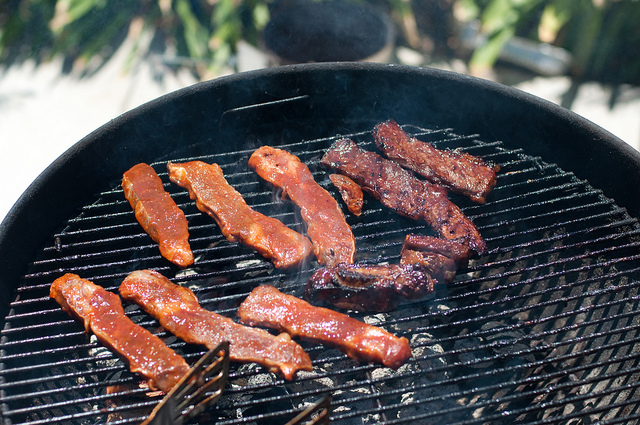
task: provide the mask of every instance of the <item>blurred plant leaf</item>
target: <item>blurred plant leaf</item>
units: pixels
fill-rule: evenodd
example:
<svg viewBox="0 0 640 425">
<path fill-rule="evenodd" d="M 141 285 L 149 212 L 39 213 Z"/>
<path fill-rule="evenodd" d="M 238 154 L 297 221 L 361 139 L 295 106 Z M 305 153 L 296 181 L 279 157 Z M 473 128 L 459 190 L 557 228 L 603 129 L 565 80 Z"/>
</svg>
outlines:
<svg viewBox="0 0 640 425">
<path fill-rule="evenodd" d="M 207 48 L 209 37 L 209 31 L 202 25 L 194 14 L 189 1 L 187 0 L 175 0 L 175 10 L 184 28 L 184 38 L 190 57 L 198 59 L 202 59 L 206 58 L 208 48 Z"/>
<path fill-rule="evenodd" d="M 581 79 L 596 79 L 602 81 L 615 81 L 640 83 L 640 75 L 637 71 L 640 67 L 640 1 L 636 0 L 458 0 L 467 10 L 474 11 L 481 22 L 482 31 L 487 37 L 487 43 L 475 49 L 469 63 L 471 67 L 490 67 L 494 65 L 502 49 L 511 37 L 518 36 L 528 38 L 534 41 L 549 42 L 568 50 L 573 56 L 572 76 Z M 624 70 L 619 66 L 625 64 Z"/>
<path fill-rule="evenodd" d="M 570 3 L 576 0 L 557 0 L 559 1 L 550 2 L 545 6 L 540 18 L 540 22 L 538 26 L 538 34 L 541 41 L 549 43 L 553 43 L 556 39 L 560 30 L 564 27 L 572 15 L 573 12 Z"/>
</svg>

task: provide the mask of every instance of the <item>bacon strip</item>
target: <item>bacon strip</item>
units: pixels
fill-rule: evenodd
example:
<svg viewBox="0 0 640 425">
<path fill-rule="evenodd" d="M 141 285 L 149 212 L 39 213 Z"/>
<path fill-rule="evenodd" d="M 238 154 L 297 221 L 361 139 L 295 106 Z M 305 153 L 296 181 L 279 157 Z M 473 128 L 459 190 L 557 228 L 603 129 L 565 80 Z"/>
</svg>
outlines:
<svg viewBox="0 0 640 425">
<path fill-rule="evenodd" d="M 341 174 L 330 174 L 329 178 L 332 183 L 338 190 L 349 211 L 356 216 L 361 216 L 363 204 L 364 202 L 362 189 L 352 180 L 346 176 Z"/>
<path fill-rule="evenodd" d="M 400 300 L 405 299 L 417 298 L 433 291 L 435 280 L 421 264 L 401 264 L 367 265 L 342 264 L 331 268 L 321 269 L 314 273 L 309 280 L 305 289 L 305 299 L 326 302 L 341 308 L 362 311 L 373 311 L 381 312 L 394 310 Z"/>
<path fill-rule="evenodd" d="M 162 340 L 147 330 L 132 322 L 125 314 L 119 297 L 95 284 L 74 274 L 68 273 L 52 282 L 49 295 L 60 304 L 63 310 L 75 318 L 83 321 L 85 330 L 93 332 L 99 341 L 122 357 L 128 364 L 132 372 L 141 374 L 147 379 L 151 388 L 169 392 L 178 381 L 189 372 L 189 367 L 185 360 L 164 344 Z"/>
<path fill-rule="evenodd" d="M 389 311 L 395 309 L 400 300 L 418 298 L 432 292 L 436 283 L 448 283 L 454 279 L 459 266 L 466 266 L 471 253 L 468 245 L 429 236 L 410 234 L 405 237 L 401 253 L 400 264 L 362 265 L 343 264 L 335 267 L 317 270 L 310 278 L 305 289 L 305 299 L 329 303 L 340 308 L 362 311 Z"/>
<path fill-rule="evenodd" d="M 279 372 L 287 379 L 292 379 L 298 370 L 312 371 L 311 360 L 306 352 L 286 334 L 275 336 L 264 330 L 244 326 L 235 322 L 231 319 L 202 308 L 193 292 L 187 288 L 174 284 L 161 274 L 150 270 L 134 271 L 125 278 L 120 287 L 120 295 L 127 300 L 135 302 L 158 320 L 163 327 L 188 343 L 201 344 L 211 349 L 224 340 L 229 341 L 230 347 L 230 360 L 242 362 L 254 362 L 264 366 L 273 372 Z"/>
<path fill-rule="evenodd" d="M 439 150 L 432 145 L 409 136 L 395 121 L 389 120 L 375 126 L 373 133 L 377 145 L 387 157 L 425 177 L 432 182 L 443 186 L 453 191 L 467 196 L 476 202 L 484 204 L 487 196 L 496 183 L 496 173 L 500 166 L 488 166 L 481 158 L 465 153 Z"/>
<path fill-rule="evenodd" d="M 136 219 L 153 240 L 158 244 L 162 256 L 178 266 L 186 267 L 194 263 L 194 258 L 189 243 L 188 223 L 184 213 L 176 204 L 168 193 L 164 190 L 162 181 L 151 166 L 141 162 L 125 172 L 122 179 L 122 186 L 126 198 L 135 212 Z"/>
<path fill-rule="evenodd" d="M 316 183 L 308 167 L 295 156 L 283 150 L 266 146 L 262 146 L 253 153 L 249 160 L 249 164 L 262 178 L 283 190 L 283 196 L 287 196 L 300 207 L 302 217 L 308 226 L 307 233 L 313 243 L 314 252 L 320 264 L 329 266 L 341 263 L 353 263 L 355 252 L 355 238 L 337 202 L 326 190 Z"/>
<path fill-rule="evenodd" d="M 469 259 L 471 255 L 471 251 L 468 245 L 459 243 L 452 241 L 428 236 L 409 234 L 405 238 L 401 253 L 400 264 L 418 264 L 438 282 L 447 283 L 454 280 L 458 267 L 466 267 Z"/>
<path fill-rule="evenodd" d="M 276 267 L 288 268 L 299 264 L 311 253 L 312 243 L 304 236 L 289 228 L 280 221 L 257 212 L 247 205 L 241 194 L 234 189 L 225 179 L 221 168 L 216 164 L 209 164 L 199 161 L 195 161 L 179 164 L 168 163 L 167 167 L 171 181 L 188 190 L 191 198 L 196 200 L 196 205 L 200 211 L 208 214 L 215 219 L 225 237 L 230 241 L 238 241 L 255 249 L 262 255 L 272 261 Z"/>
<path fill-rule="evenodd" d="M 449 200 L 445 189 L 419 179 L 396 163 L 382 157 L 375 153 L 362 150 L 352 140 L 340 139 L 325 154 L 321 161 L 322 165 L 335 169 L 351 178 L 365 190 L 380 200 L 384 205 L 405 216 L 426 222 L 442 237 L 452 240 L 462 240 L 469 244 L 478 254 L 486 253 L 486 244 L 475 225 L 466 217 L 458 207 Z"/>
<path fill-rule="evenodd" d="M 334 346 L 344 352 L 350 357 L 360 361 L 381 363 L 391 368 L 397 369 L 412 355 L 407 338 L 397 337 L 377 327 L 361 322 L 346 315 L 329 309 L 313 306 L 303 300 L 283 293 L 271 286 L 263 285 L 254 289 L 241 305 L 237 313 L 241 322 L 250 325 L 264 326 L 287 332 L 291 335 Z"/>
</svg>

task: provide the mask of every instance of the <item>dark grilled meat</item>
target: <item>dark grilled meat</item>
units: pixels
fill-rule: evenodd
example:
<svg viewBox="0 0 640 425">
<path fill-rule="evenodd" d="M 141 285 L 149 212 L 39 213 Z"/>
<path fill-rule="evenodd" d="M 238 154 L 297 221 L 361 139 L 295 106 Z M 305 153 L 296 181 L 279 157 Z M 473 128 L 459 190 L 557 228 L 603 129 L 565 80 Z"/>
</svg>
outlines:
<svg viewBox="0 0 640 425">
<path fill-rule="evenodd" d="M 471 251 L 468 245 L 435 237 L 410 234 L 406 236 L 401 253 L 400 264 L 414 264 L 419 265 L 431 276 L 439 283 L 444 283 L 451 282 L 455 278 L 456 272 L 460 267 L 466 267 L 470 256 L 471 256 Z"/>
<path fill-rule="evenodd" d="M 465 195 L 479 203 L 485 203 L 488 194 L 496 184 L 496 173 L 500 167 L 496 165 L 487 165 L 481 158 L 465 153 L 439 150 L 429 143 L 423 142 L 411 137 L 392 119 L 375 126 L 373 133 L 377 145 L 387 157 L 407 168 L 412 170 L 434 183 L 441 185 L 454 192 Z"/>
<path fill-rule="evenodd" d="M 409 299 L 421 297 L 433 291 L 435 279 L 428 274 L 422 266 L 413 264 L 357 265 L 344 264 L 331 268 L 321 269 L 314 273 L 308 282 L 305 291 L 305 299 L 328 303 L 341 308 L 360 311 L 392 311 L 402 299 Z"/>
<path fill-rule="evenodd" d="M 345 175 L 339 174 L 330 174 L 329 178 L 332 183 L 338 190 L 349 211 L 356 216 L 361 216 L 363 204 L 364 203 L 362 190 L 359 185 Z"/>
<path fill-rule="evenodd" d="M 389 311 L 395 309 L 400 300 L 418 298 L 432 292 L 436 283 L 448 283 L 454 279 L 458 268 L 466 266 L 471 253 L 470 248 L 465 244 L 434 237 L 410 234 L 406 236 L 402 249 L 400 264 L 370 265 L 350 265 L 346 264 L 319 270 L 312 275 L 307 284 L 305 292 L 306 299 L 330 304 L 345 309 L 364 311 Z"/>
<path fill-rule="evenodd" d="M 342 139 L 335 143 L 325 154 L 321 160 L 322 164 L 348 176 L 385 205 L 402 215 L 426 222 L 443 238 L 465 242 L 479 254 L 486 253 L 486 244 L 475 225 L 466 217 L 458 207 L 449 200 L 445 189 L 417 178 L 413 174 L 396 163 L 375 153 L 362 150 L 352 140 Z"/>
</svg>

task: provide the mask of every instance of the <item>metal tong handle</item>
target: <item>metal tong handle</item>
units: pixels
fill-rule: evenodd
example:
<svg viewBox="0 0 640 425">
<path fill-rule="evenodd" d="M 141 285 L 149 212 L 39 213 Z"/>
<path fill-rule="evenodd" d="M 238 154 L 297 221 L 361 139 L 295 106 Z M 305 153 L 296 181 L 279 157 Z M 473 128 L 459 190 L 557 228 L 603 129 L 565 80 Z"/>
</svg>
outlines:
<svg viewBox="0 0 640 425">
<path fill-rule="evenodd" d="M 301 424 L 310 425 L 315 425 L 319 424 L 326 425 L 330 423 L 329 419 L 331 412 L 331 396 L 325 396 L 313 404 L 308 407 L 284 425 L 297 425 Z"/>
<path fill-rule="evenodd" d="M 153 410 L 150 415 L 141 425 L 179 425 L 201 413 L 219 399 L 226 385 L 229 368 L 229 341 L 223 341 L 200 358 L 190 370 L 163 399 Z"/>
</svg>

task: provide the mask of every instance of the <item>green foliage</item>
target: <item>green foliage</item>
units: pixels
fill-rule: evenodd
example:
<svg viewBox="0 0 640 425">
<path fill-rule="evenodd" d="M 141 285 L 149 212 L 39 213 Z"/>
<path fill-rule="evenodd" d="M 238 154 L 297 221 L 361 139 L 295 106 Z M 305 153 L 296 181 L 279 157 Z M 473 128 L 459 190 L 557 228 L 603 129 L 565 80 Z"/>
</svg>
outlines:
<svg viewBox="0 0 640 425">
<path fill-rule="evenodd" d="M 488 35 L 489 41 L 474 52 L 470 62 L 471 67 L 489 67 L 494 65 L 503 46 L 514 34 L 535 40 L 549 42 L 566 49 L 572 53 L 574 60 L 572 75 L 580 79 L 593 79 L 601 81 L 619 83 L 619 82 L 640 83 L 640 1 L 636 0 L 460 0 L 460 4 L 470 13 L 475 15 L 481 22 L 483 31 Z"/>
<path fill-rule="evenodd" d="M 0 62 L 7 64 L 33 59 L 39 62 L 57 55 L 63 56 L 68 70 L 75 66 L 88 72 L 104 64 L 121 45 L 128 36 L 135 40 L 142 31 L 151 31 L 153 35 L 152 47 L 156 53 L 174 57 L 182 64 L 192 64 L 194 72 L 202 77 L 216 71 L 228 64 L 238 40 L 243 38 L 255 42 L 257 36 L 269 19 L 269 0 L 51 0 L 8 0 L 0 9 Z"/>
<path fill-rule="evenodd" d="M 57 55 L 64 58 L 66 71 L 76 67 L 90 73 L 105 63 L 127 38 L 138 40 L 143 32 L 154 34 L 150 46 L 134 44 L 134 55 L 156 53 L 183 66 L 188 65 L 199 77 L 207 77 L 229 64 L 238 41 L 243 39 L 255 45 L 260 32 L 269 21 L 270 7 L 276 0 L 0 0 L 0 62 L 7 64 L 33 59 L 39 62 Z M 445 0 L 452 2 L 480 20 L 489 42 L 475 51 L 470 61 L 472 67 L 492 67 L 504 45 L 513 35 L 549 42 L 569 50 L 574 58 L 573 76 L 582 79 L 640 84 L 640 11 L 640 0 Z M 350 0 L 375 4 L 392 12 L 401 28 L 411 13 L 412 0 Z M 404 28 L 405 34 L 411 35 L 411 26 Z"/>
</svg>

